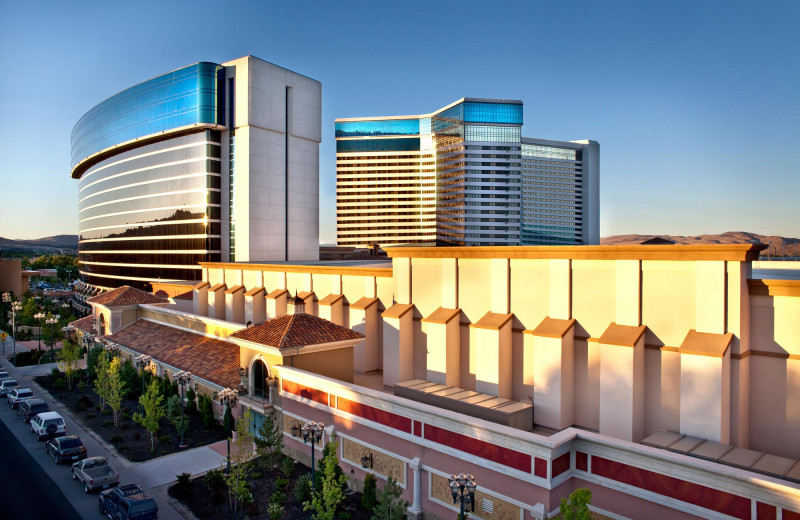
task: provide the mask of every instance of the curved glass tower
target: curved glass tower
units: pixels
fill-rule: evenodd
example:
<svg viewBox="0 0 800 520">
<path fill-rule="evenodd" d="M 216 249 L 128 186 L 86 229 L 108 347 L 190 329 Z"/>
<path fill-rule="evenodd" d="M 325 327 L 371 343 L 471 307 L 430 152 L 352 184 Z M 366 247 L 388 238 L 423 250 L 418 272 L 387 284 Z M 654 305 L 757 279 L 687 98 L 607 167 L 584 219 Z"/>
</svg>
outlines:
<svg viewBox="0 0 800 520">
<path fill-rule="evenodd" d="M 291 183 L 297 175 L 305 182 L 318 176 L 318 163 L 302 164 L 291 172 L 289 116 L 293 115 L 291 93 L 293 81 L 321 95 L 320 83 L 250 56 L 224 64 L 202 62 L 153 78 L 114 95 L 84 114 L 72 131 L 72 177 L 78 179 L 79 249 L 81 280 L 104 289 L 127 285 L 147 289 L 150 282 L 192 281 L 201 279 L 201 262 L 231 261 L 236 260 L 283 260 L 308 258 L 289 257 L 289 243 L 309 249 L 304 242 L 318 243 L 318 227 L 305 226 L 303 230 L 314 237 L 290 238 L 287 215 Z M 256 69 L 267 83 L 281 77 L 279 88 L 286 96 L 274 105 L 283 111 L 275 121 L 257 121 L 258 130 L 251 128 L 251 105 L 270 105 L 251 73 Z M 264 155 L 250 143 L 264 141 L 270 133 L 276 133 L 284 146 L 270 164 L 259 164 L 251 155 Z M 278 173 L 284 188 L 259 199 L 259 207 L 253 207 L 252 195 L 262 195 L 253 185 L 276 185 L 269 178 L 269 168 Z M 302 154 L 317 152 L 319 139 L 310 129 L 295 125 L 303 143 Z M 236 75 L 249 87 L 237 101 Z M 246 158 L 240 167 L 233 162 L 234 139 L 238 156 Z M 298 111 L 303 121 L 313 121 L 313 115 Z M 266 247 L 261 235 L 273 238 Z"/>
</svg>

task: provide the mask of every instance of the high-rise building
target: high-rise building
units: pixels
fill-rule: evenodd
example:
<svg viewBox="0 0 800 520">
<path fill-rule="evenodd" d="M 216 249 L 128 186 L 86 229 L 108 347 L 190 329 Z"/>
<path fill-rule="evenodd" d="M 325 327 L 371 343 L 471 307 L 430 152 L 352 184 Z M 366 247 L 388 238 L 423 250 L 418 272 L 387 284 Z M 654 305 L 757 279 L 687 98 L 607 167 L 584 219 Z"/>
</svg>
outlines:
<svg viewBox="0 0 800 520">
<path fill-rule="evenodd" d="M 79 251 L 82 281 L 105 289 L 126 285 L 144 287 L 150 281 L 200 280 L 200 261 L 265 261 L 314 260 L 318 259 L 318 147 L 321 140 L 321 83 L 249 55 L 223 64 L 202 62 L 153 78 L 114 95 L 84 114 L 72 131 L 72 177 L 79 180 Z"/>
<path fill-rule="evenodd" d="M 484 245 L 599 244 L 599 144 L 594 141 L 565 142 L 521 137 L 523 102 L 514 100 L 464 98 L 431 114 L 392 117 L 342 118 L 336 120 L 337 168 L 337 244 L 343 246 L 419 244 L 424 245 Z"/>
</svg>

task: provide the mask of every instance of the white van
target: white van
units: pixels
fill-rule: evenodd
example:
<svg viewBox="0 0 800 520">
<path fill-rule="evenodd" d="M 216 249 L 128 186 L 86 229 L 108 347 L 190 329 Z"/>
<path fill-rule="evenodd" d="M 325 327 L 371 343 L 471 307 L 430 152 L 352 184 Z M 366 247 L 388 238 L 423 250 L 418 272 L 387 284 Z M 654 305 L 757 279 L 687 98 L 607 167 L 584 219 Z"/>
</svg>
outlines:
<svg viewBox="0 0 800 520">
<path fill-rule="evenodd" d="M 31 432 L 36 434 L 39 441 L 41 441 L 45 438 L 63 436 L 66 432 L 64 418 L 56 412 L 44 412 L 36 415 L 30 422 Z"/>
</svg>

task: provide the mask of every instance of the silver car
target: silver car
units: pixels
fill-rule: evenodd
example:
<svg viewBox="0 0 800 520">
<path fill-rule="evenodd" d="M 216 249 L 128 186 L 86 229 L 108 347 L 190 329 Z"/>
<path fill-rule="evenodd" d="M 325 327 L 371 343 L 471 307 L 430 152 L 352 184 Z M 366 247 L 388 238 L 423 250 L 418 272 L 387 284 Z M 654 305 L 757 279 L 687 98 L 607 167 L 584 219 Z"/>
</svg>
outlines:
<svg viewBox="0 0 800 520">
<path fill-rule="evenodd" d="M 26 400 L 33 399 L 34 395 L 30 388 L 15 388 L 12 392 L 8 394 L 7 399 L 8 404 L 13 408 L 11 409 L 17 409 L 20 403 Z"/>
<path fill-rule="evenodd" d="M 18 382 L 13 379 L 6 379 L 0 383 L 0 397 L 5 397 L 13 391 L 18 386 Z"/>
</svg>

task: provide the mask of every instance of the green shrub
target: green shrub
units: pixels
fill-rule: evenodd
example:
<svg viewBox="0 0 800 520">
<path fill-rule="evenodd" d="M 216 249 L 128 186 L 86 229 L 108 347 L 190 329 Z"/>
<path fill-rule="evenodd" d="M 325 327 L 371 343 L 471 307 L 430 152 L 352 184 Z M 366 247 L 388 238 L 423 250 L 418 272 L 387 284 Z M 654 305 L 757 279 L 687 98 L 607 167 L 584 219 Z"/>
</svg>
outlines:
<svg viewBox="0 0 800 520">
<path fill-rule="evenodd" d="M 158 437 L 158 442 L 162 444 L 168 444 L 172 441 L 172 437 L 169 435 L 162 435 Z"/>
<path fill-rule="evenodd" d="M 201 395 L 199 399 L 199 412 L 201 416 L 203 423 L 206 428 L 211 428 L 216 422 L 214 417 L 212 401 L 210 397 L 206 395 Z"/>
<path fill-rule="evenodd" d="M 277 489 L 281 491 L 285 491 L 288 487 L 290 481 L 286 478 L 280 477 L 278 477 L 275 481 Z"/>
<path fill-rule="evenodd" d="M 132 417 L 130 413 L 124 413 L 121 415 L 121 419 L 125 421 L 129 421 L 133 418 Z"/>
<path fill-rule="evenodd" d="M 294 465 L 295 461 L 289 456 L 283 456 L 281 463 L 281 472 L 287 480 L 291 477 L 294 471 Z"/>
<path fill-rule="evenodd" d="M 283 505 L 276 503 L 270 502 L 270 503 L 267 509 L 267 514 L 271 520 L 279 520 L 284 517 L 285 509 Z"/>
<path fill-rule="evenodd" d="M 298 478 L 294 490 L 294 495 L 295 501 L 301 504 L 310 501 L 311 497 L 311 479 L 310 474 L 304 474 Z"/>
<path fill-rule="evenodd" d="M 203 483 L 208 489 L 213 491 L 223 489 L 226 485 L 225 478 L 222 470 L 212 470 L 207 472 L 203 479 Z"/>
<path fill-rule="evenodd" d="M 84 391 L 87 385 L 83 379 L 80 379 L 77 384 L 77 389 L 80 391 Z"/>
<path fill-rule="evenodd" d="M 184 472 L 176 476 L 177 482 L 178 485 L 187 486 L 191 483 L 190 482 L 191 474 L 187 472 Z"/>
<path fill-rule="evenodd" d="M 107 421 L 103 421 L 101 424 L 102 427 L 109 427 L 113 425 L 113 421 L 105 420 Z"/>
<path fill-rule="evenodd" d="M 369 472 L 365 477 L 363 487 L 361 502 L 362 505 L 366 510 L 371 512 L 374 508 L 377 502 L 377 485 L 376 478 Z"/>
<path fill-rule="evenodd" d="M 272 504 L 281 504 L 285 503 L 286 499 L 286 494 L 281 491 L 275 491 L 270 498 L 269 501 Z"/>
</svg>

